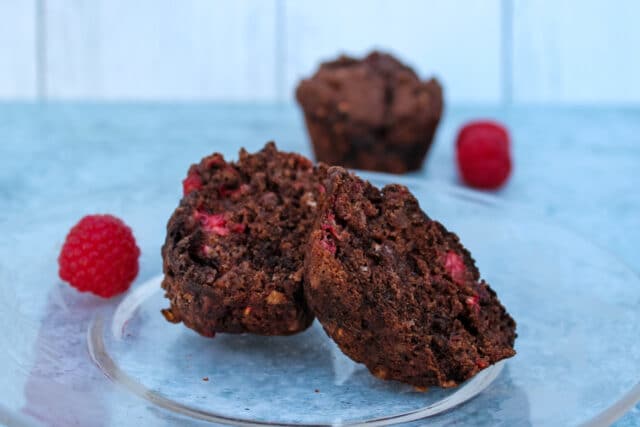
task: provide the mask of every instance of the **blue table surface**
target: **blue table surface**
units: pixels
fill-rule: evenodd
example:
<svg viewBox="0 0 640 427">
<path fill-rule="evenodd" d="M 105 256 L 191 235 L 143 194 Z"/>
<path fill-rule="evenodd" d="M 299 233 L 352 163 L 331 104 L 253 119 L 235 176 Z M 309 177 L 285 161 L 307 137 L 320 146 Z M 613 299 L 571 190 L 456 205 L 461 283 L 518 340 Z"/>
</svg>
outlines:
<svg viewBox="0 0 640 427">
<path fill-rule="evenodd" d="M 11 226 L 12 220 L 47 204 L 78 201 L 89 192 L 105 193 L 158 182 L 177 193 L 188 165 L 216 149 L 233 159 L 242 145 L 250 151 L 258 149 L 268 140 L 275 140 L 281 149 L 312 155 L 299 111 L 292 105 L 192 104 L 9 104 L 0 104 L 0 207 L 0 235 Z M 640 271 L 640 252 L 637 248 L 640 232 L 640 109 L 546 107 L 506 108 L 465 107 L 448 109 L 423 170 L 410 175 L 460 186 L 454 160 L 454 140 L 459 126 L 470 119 L 493 118 L 505 123 L 512 133 L 515 167 L 507 187 L 493 194 L 503 200 L 524 205 L 580 233 L 614 253 L 636 271 Z M 640 426 L 640 405 L 617 422 L 616 426 Z"/>
</svg>

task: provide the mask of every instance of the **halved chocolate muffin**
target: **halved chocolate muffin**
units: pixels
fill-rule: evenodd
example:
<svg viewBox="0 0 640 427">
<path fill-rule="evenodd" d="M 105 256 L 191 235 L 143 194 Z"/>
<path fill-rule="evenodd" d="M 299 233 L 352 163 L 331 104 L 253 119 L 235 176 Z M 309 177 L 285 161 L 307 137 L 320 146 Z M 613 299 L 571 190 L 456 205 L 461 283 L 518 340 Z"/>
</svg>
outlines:
<svg viewBox="0 0 640 427">
<path fill-rule="evenodd" d="M 305 262 L 305 294 L 309 305 L 327 333 L 350 358 L 365 365 L 373 374 L 381 378 L 401 381 L 420 387 L 435 386 L 452 387 L 468 379 L 487 366 L 514 355 L 515 323 L 498 299 L 495 292 L 482 280 L 470 254 L 462 245 L 457 236 L 422 212 L 417 201 L 403 185 L 388 185 L 381 190 L 338 167 L 329 168 L 324 201 L 311 235 Z"/>
<path fill-rule="evenodd" d="M 162 249 L 164 277 L 162 285 L 171 304 L 163 313 L 167 320 L 184 324 L 205 336 L 212 336 L 217 332 L 240 333 L 246 332 L 264 335 L 286 335 L 302 331 L 310 325 L 314 317 L 303 298 L 303 259 L 309 233 L 316 216 L 319 195 L 324 189 L 320 183 L 327 169 L 321 165 L 316 167 L 306 158 L 298 154 L 279 152 L 274 143 L 269 143 L 262 150 L 252 155 L 241 149 L 238 162 L 226 162 L 222 155 L 216 153 L 202 159 L 199 164 L 192 165 L 184 182 L 184 196 L 168 223 L 166 240 Z"/>
</svg>

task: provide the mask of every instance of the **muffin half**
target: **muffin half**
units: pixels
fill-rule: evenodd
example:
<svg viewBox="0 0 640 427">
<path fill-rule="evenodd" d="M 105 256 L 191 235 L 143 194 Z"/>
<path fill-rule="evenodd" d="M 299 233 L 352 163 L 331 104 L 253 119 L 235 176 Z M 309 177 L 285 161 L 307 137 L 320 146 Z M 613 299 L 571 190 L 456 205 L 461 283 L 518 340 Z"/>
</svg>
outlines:
<svg viewBox="0 0 640 427">
<path fill-rule="evenodd" d="M 309 305 L 327 333 L 350 358 L 365 365 L 375 375 L 381 378 L 401 381 L 420 387 L 435 386 L 450 387 L 460 384 L 491 364 L 514 355 L 515 323 L 487 283 L 482 280 L 470 254 L 462 245 L 457 236 L 426 215 L 405 186 L 389 185 L 380 190 L 342 169 L 334 167 L 329 169 L 326 197 L 311 235 L 305 263 L 305 294 Z"/>
<path fill-rule="evenodd" d="M 200 163 L 192 166 L 184 183 L 185 195 L 168 222 L 166 240 L 162 249 L 164 277 L 162 285 L 171 306 L 162 312 L 168 321 L 179 322 L 205 336 L 213 336 L 216 332 L 239 333 L 247 332 L 264 335 L 288 335 L 307 329 L 314 317 L 303 298 L 303 259 L 309 233 L 316 216 L 319 195 L 324 189 L 319 183 L 325 173 L 325 166 L 314 166 L 308 159 L 298 154 L 279 152 L 272 142 L 253 155 L 241 149 L 238 162 L 228 162 L 218 153 L 202 159 Z"/>
</svg>

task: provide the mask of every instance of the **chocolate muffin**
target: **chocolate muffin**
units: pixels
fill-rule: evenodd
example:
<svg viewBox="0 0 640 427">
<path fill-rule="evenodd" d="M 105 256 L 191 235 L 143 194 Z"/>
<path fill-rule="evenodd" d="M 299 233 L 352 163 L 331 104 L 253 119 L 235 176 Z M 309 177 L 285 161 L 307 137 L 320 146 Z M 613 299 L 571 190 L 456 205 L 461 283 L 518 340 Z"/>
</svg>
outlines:
<svg viewBox="0 0 640 427">
<path fill-rule="evenodd" d="M 326 172 L 324 165 L 314 167 L 310 160 L 298 154 L 279 152 L 274 143 L 269 143 L 260 151 L 252 155 L 241 149 L 237 163 L 228 162 L 218 153 L 203 158 L 199 164 L 192 165 L 184 182 L 184 196 L 168 223 L 166 240 L 162 249 L 164 278 L 162 284 L 171 307 L 162 311 L 169 322 L 182 322 L 202 335 L 212 337 L 216 332 L 239 333 L 247 332 L 264 335 L 286 335 L 302 331 L 310 325 L 314 317 L 305 302 L 303 294 L 303 259 L 309 233 L 316 215 L 318 196 L 324 189 L 319 182 Z"/>
<path fill-rule="evenodd" d="M 514 355 L 515 323 L 498 300 L 495 292 L 482 280 L 470 254 L 462 245 L 457 237 L 438 222 L 431 219 L 421 210 L 417 201 L 403 185 L 389 185 L 380 190 L 338 167 L 329 168 L 326 195 L 311 235 L 305 262 L 305 294 L 309 305 L 327 333 L 350 358 L 365 365 L 378 378 L 401 381 L 419 387 L 435 386 L 453 387 L 468 379 L 487 366 Z"/>
<path fill-rule="evenodd" d="M 441 85 L 434 79 L 421 82 L 414 71 L 390 55 L 374 51 L 361 61 L 344 55 L 335 61 L 323 63 L 311 78 L 301 81 L 296 90 L 296 97 L 303 110 L 307 127 L 317 160 L 330 164 L 359 169 L 374 170 L 395 173 L 402 173 L 420 168 L 431 144 L 443 110 L 443 98 Z"/>
</svg>

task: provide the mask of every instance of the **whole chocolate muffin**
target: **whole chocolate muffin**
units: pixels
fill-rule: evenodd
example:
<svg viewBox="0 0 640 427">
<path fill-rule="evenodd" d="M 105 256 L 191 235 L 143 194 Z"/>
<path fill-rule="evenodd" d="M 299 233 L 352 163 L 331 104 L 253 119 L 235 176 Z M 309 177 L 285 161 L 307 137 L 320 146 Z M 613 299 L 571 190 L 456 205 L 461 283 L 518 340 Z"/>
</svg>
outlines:
<svg viewBox="0 0 640 427">
<path fill-rule="evenodd" d="M 162 311 L 169 322 L 181 322 L 204 336 L 213 336 L 217 332 L 240 333 L 247 332 L 265 335 L 286 335 L 302 331 L 310 325 L 314 317 L 305 303 L 302 284 L 304 250 L 316 213 L 318 196 L 324 189 L 318 181 L 325 175 L 325 166 L 314 167 L 308 159 L 298 154 L 279 152 L 273 143 L 268 143 L 261 152 L 250 154 L 241 149 L 238 163 L 228 162 L 218 153 L 203 158 L 199 164 L 192 165 L 184 182 L 184 196 L 168 223 L 166 240 L 162 249 L 164 277 L 162 284 L 171 307 Z"/>
<path fill-rule="evenodd" d="M 374 52 L 359 60 L 344 56 L 334 61 L 323 63 L 313 77 L 300 82 L 296 91 L 296 97 L 303 110 L 307 127 L 317 160 L 330 164 L 359 169 L 374 170 L 395 173 L 402 173 L 420 168 L 431 144 L 443 110 L 442 88 L 436 79 L 421 82 L 415 72 L 390 55 Z"/>
<path fill-rule="evenodd" d="M 310 238 L 305 264 L 305 293 L 308 303 L 327 333 L 350 358 L 364 364 L 377 377 L 405 382 L 420 387 L 434 386 L 451 387 L 460 384 L 491 364 L 514 355 L 515 323 L 500 303 L 494 291 L 482 280 L 470 254 L 460 243 L 458 237 L 430 218 L 421 210 L 417 201 L 403 185 L 389 185 L 380 190 L 340 168 L 329 168 L 326 195 Z"/>
</svg>

